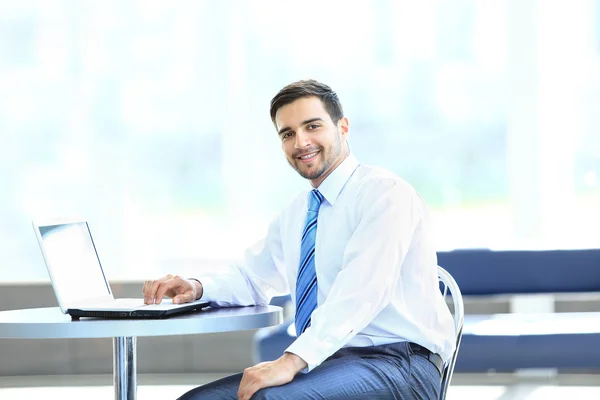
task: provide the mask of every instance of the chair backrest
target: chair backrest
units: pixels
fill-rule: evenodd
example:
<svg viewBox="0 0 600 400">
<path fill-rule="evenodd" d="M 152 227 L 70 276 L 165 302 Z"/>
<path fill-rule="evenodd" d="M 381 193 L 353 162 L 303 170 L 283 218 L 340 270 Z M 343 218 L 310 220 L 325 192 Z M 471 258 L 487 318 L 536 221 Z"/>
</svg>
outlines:
<svg viewBox="0 0 600 400">
<path fill-rule="evenodd" d="M 444 363 L 444 366 L 442 371 L 440 395 L 439 400 L 445 400 L 447 390 L 450 384 L 456 361 L 462 336 L 463 325 L 464 321 L 464 306 L 461 291 L 453 277 L 443 268 L 439 266 L 437 266 L 438 276 L 442 293 L 445 300 L 447 295 L 451 296 L 453 307 L 453 316 L 456 334 L 456 347 L 451 359 Z"/>
</svg>

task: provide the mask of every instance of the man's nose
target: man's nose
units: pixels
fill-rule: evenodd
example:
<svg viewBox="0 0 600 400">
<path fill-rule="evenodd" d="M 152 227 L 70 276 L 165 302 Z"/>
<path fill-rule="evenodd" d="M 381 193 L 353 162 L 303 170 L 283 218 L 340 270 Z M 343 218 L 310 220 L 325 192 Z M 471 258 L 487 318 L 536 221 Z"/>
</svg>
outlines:
<svg viewBox="0 0 600 400">
<path fill-rule="evenodd" d="M 296 133 L 295 137 L 296 141 L 295 142 L 295 148 L 304 148 L 310 145 L 311 143 L 310 136 L 305 132 L 300 130 Z"/>
</svg>

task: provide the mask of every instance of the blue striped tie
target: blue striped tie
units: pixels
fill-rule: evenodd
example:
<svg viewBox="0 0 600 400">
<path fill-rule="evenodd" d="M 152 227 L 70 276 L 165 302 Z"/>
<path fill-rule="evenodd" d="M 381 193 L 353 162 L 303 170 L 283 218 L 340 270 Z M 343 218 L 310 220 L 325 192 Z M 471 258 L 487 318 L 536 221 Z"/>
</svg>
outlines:
<svg viewBox="0 0 600 400">
<path fill-rule="evenodd" d="M 295 323 L 297 336 L 301 335 L 311 323 L 311 314 L 317 306 L 317 280 L 315 266 L 315 246 L 317 227 L 317 220 L 319 208 L 324 198 L 318 190 L 314 189 L 309 193 L 308 200 L 308 208 L 305 227 L 302 235 L 300 261 L 296 286 L 296 312 Z"/>
</svg>

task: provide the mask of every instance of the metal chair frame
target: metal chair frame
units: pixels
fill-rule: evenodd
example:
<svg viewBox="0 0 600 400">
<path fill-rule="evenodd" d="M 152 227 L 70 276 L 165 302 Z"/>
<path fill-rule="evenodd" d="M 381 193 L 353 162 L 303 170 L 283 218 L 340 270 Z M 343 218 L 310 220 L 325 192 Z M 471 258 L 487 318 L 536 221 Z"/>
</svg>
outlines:
<svg viewBox="0 0 600 400">
<path fill-rule="evenodd" d="M 443 284 L 442 293 L 445 300 L 449 290 L 454 309 L 453 316 L 456 334 L 456 347 L 451 359 L 444 363 L 441 379 L 441 386 L 439 400 L 444 400 L 446 396 L 447 390 L 450 385 L 461 341 L 464 322 L 464 305 L 460 289 L 452 276 L 443 268 L 439 266 L 437 268 L 439 281 Z"/>
</svg>

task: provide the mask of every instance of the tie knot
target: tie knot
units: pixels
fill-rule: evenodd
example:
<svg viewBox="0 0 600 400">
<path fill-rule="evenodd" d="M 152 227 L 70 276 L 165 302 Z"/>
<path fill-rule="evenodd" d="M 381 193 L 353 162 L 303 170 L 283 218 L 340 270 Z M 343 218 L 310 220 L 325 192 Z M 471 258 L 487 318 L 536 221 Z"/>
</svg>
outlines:
<svg viewBox="0 0 600 400">
<path fill-rule="evenodd" d="M 321 204 L 324 198 L 322 194 L 316 189 L 315 189 L 310 192 L 308 199 L 308 210 L 311 211 L 318 211 Z"/>
</svg>

